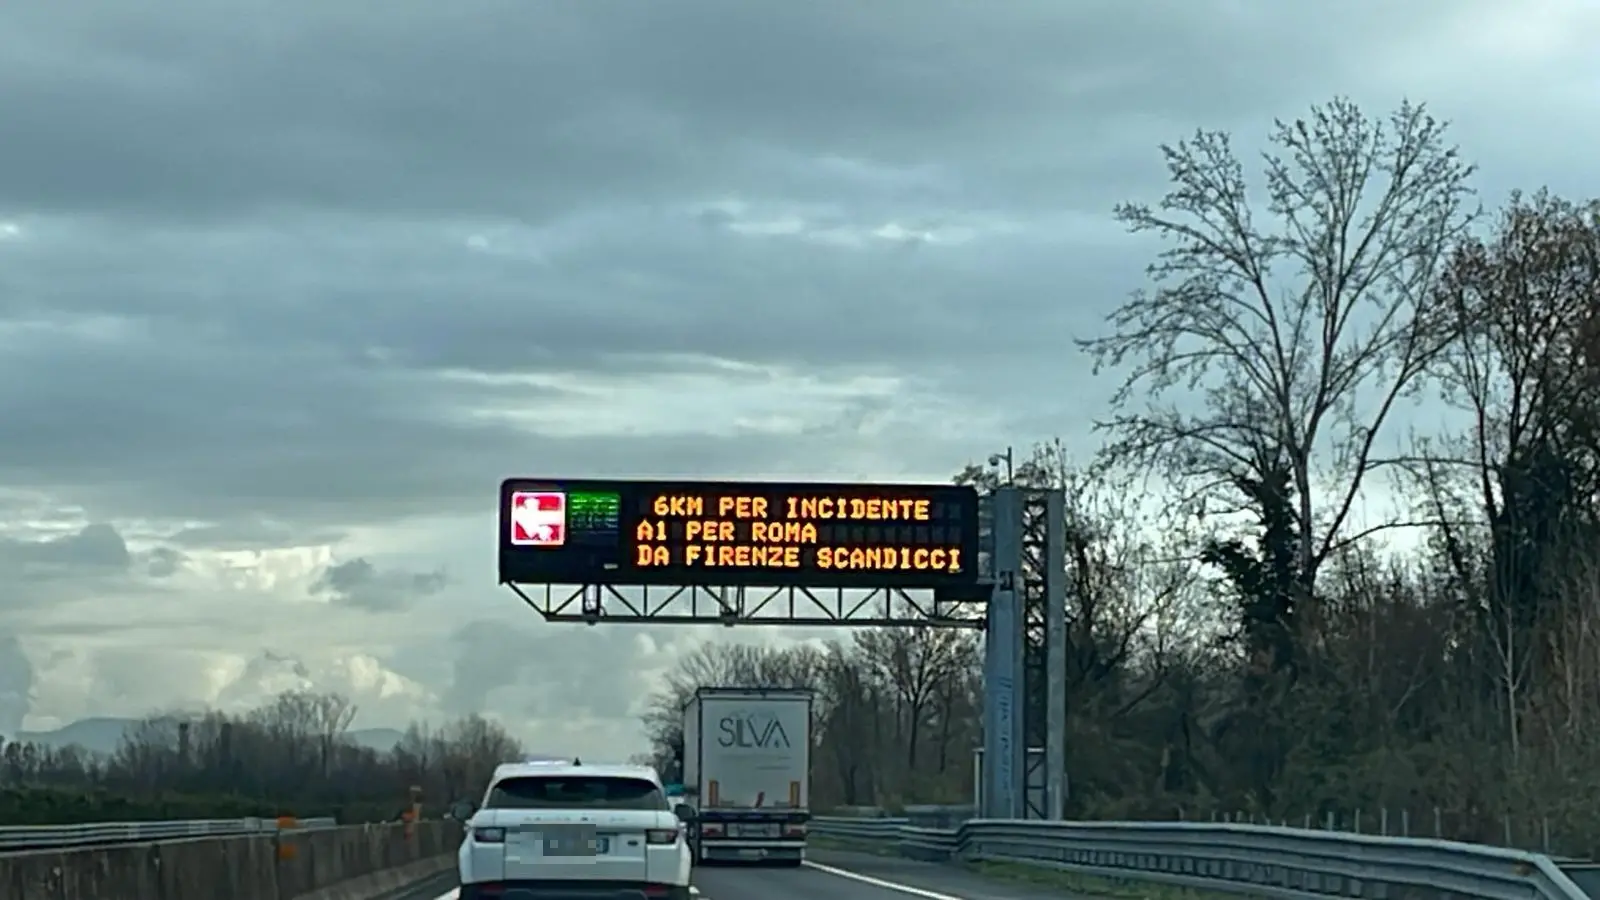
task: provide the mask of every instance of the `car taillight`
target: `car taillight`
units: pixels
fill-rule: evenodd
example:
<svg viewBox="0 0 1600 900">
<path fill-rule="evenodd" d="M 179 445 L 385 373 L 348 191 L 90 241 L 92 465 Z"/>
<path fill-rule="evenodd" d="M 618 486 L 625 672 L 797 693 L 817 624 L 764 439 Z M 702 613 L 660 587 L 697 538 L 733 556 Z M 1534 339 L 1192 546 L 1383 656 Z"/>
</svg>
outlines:
<svg viewBox="0 0 1600 900">
<path fill-rule="evenodd" d="M 647 844 L 662 845 L 676 843 L 681 830 L 674 828 L 668 829 L 647 829 L 646 834 Z"/>
<path fill-rule="evenodd" d="M 505 839 L 505 828 L 492 827 L 494 828 L 475 828 L 473 831 L 473 838 L 476 843 L 503 843 Z"/>
</svg>

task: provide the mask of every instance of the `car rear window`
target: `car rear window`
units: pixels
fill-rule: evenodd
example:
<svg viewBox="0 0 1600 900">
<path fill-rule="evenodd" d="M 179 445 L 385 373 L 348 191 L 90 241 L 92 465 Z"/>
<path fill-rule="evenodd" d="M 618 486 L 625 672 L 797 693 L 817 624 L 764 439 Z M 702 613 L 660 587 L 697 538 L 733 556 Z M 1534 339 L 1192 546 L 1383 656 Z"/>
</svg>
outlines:
<svg viewBox="0 0 1600 900">
<path fill-rule="evenodd" d="M 666 811 L 670 808 L 660 788 L 648 780 L 624 777 L 568 776 L 525 776 L 506 779 L 493 784 L 485 808 L 509 809 L 587 808 Z"/>
</svg>

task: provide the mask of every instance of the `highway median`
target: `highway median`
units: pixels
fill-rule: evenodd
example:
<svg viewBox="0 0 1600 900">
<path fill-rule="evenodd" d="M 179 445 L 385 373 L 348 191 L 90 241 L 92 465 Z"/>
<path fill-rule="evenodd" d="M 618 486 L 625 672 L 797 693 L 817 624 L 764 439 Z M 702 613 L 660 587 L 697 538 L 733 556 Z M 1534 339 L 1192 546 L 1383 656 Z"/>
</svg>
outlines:
<svg viewBox="0 0 1600 900">
<path fill-rule="evenodd" d="M 194 900 L 311 900 L 374 900 L 451 869 L 461 837 L 458 824 L 434 820 L 415 824 L 372 824 L 276 834 L 191 839 L 5 853 L 0 854 L 0 896 L 22 900 Z"/>
</svg>

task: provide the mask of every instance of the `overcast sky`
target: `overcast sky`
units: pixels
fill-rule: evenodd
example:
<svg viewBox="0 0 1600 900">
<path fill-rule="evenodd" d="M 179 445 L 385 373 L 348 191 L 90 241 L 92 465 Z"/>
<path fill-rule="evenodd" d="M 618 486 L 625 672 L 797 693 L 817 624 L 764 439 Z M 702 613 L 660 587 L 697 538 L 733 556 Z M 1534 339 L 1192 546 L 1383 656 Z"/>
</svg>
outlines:
<svg viewBox="0 0 1600 900">
<path fill-rule="evenodd" d="M 513 473 L 938 480 L 995 449 L 1060 436 L 1087 455 L 1112 382 L 1093 379 L 1071 346 L 1138 284 L 1151 248 L 1123 235 L 1109 215 L 1115 201 L 1158 199 L 1164 184 L 1157 144 L 1205 127 L 1233 129 L 1247 150 L 1281 117 L 1342 92 L 1380 112 L 1411 96 L 1452 120 L 1491 201 L 1515 185 L 1600 194 L 1593 153 L 1600 133 L 1600 14 L 1588 0 L 1291 3 L 1280 0 L 816 0 L 561 0 L 13 1 L 0 10 L 0 730 L 177 706 L 245 707 L 280 689 L 307 685 L 351 693 L 369 726 L 483 710 L 542 750 L 619 756 L 640 748 L 636 705 L 677 654 L 709 636 L 694 629 L 546 626 L 493 584 L 496 483 Z"/>
</svg>

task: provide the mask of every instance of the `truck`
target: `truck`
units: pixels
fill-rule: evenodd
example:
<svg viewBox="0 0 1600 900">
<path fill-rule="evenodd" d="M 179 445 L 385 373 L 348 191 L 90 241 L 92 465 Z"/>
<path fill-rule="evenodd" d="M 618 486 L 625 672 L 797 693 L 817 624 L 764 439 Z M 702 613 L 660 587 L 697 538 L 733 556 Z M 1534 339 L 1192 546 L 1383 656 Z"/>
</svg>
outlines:
<svg viewBox="0 0 1600 900">
<path fill-rule="evenodd" d="M 813 692 L 802 689 L 761 689 L 702 687 L 684 704 L 683 796 L 694 812 L 690 837 L 695 863 L 744 861 L 796 867 L 804 861 L 809 818 L 809 773 Z"/>
</svg>

